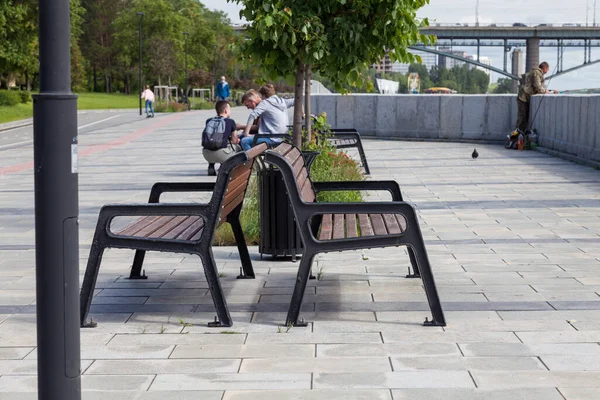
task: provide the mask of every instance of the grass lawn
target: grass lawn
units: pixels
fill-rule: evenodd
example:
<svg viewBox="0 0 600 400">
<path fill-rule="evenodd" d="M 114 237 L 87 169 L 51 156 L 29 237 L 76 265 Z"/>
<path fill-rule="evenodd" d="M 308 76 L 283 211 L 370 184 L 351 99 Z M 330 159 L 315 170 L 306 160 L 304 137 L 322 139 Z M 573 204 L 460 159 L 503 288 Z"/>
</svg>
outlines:
<svg viewBox="0 0 600 400">
<path fill-rule="evenodd" d="M 135 108 L 139 107 L 139 102 L 138 95 L 109 94 L 103 93 L 82 93 L 78 95 L 78 110 L 107 109 L 114 109 Z M 0 123 L 4 123 L 33 117 L 33 102 L 26 104 L 19 104 L 15 106 L 7 107 L 0 107 Z"/>
</svg>

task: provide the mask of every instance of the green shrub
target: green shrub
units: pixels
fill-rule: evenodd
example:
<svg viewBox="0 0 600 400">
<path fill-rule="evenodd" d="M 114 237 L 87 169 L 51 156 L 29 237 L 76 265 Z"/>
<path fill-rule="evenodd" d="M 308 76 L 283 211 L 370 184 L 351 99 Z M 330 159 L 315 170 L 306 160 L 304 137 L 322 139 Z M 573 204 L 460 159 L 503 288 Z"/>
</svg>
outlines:
<svg viewBox="0 0 600 400">
<path fill-rule="evenodd" d="M 187 105 L 180 103 L 174 102 L 171 102 L 167 103 L 154 103 L 154 108 L 155 112 L 180 112 L 187 111 L 188 109 Z"/>
<path fill-rule="evenodd" d="M 20 91 L 19 93 L 20 101 L 21 103 L 26 104 L 32 101 L 31 93 L 27 91 Z"/>
<path fill-rule="evenodd" d="M 196 101 L 191 104 L 191 109 L 196 110 L 207 110 L 214 109 L 215 105 L 213 102 L 205 101 Z"/>
<path fill-rule="evenodd" d="M 19 91 L 14 91 L 0 90 L 0 106 L 14 106 L 20 103 Z"/>
</svg>

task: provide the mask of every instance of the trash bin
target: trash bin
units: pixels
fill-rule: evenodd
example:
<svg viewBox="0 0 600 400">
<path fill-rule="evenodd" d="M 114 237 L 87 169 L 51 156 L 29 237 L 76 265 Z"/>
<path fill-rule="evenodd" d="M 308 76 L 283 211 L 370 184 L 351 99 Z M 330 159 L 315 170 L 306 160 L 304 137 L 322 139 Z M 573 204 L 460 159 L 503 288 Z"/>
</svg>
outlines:
<svg viewBox="0 0 600 400">
<path fill-rule="evenodd" d="M 258 173 L 260 227 L 259 250 L 261 257 L 265 254 L 275 256 L 291 256 L 294 262 L 297 255 L 301 255 L 303 251 L 303 246 L 300 234 L 295 222 L 294 214 L 287 198 L 287 191 L 280 171 L 275 166 L 260 163 Z M 303 152 L 309 172 L 310 166 L 319 152 Z"/>
</svg>

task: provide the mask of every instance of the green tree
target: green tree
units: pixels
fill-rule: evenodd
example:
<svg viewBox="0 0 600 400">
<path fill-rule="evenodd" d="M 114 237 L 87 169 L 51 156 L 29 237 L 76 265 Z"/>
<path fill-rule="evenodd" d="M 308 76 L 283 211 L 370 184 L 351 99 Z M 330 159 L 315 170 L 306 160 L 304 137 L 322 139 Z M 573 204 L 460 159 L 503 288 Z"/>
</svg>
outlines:
<svg viewBox="0 0 600 400">
<path fill-rule="evenodd" d="M 497 94 L 512 93 L 513 93 L 512 88 L 512 79 L 510 78 L 502 78 L 498 79 L 498 84 L 496 88 L 494 89 L 493 93 Z"/>
<path fill-rule="evenodd" d="M 331 79 L 337 90 L 344 91 L 343 83 L 347 83 L 354 86 L 365 80 L 367 67 L 385 56 L 387 50 L 392 61 L 413 62 L 418 59 L 407 51 L 407 47 L 418 42 L 429 44 L 432 38 L 420 34 L 419 28 L 428 24 L 426 19 L 418 20 L 415 12 L 429 0 L 417 0 L 410 2 L 398 0 L 313 0 L 284 3 L 280 0 L 227 0 L 242 5 L 240 13 L 250 24 L 247 30 L 248 40 L 242 44 L 242 53 L 246 59 L 260 64 L 270 77 L 295 75 L 294 143 L 299 146 L 301 142 L 303 83 L 306 70 L 316 72 Z"/>
</svg>

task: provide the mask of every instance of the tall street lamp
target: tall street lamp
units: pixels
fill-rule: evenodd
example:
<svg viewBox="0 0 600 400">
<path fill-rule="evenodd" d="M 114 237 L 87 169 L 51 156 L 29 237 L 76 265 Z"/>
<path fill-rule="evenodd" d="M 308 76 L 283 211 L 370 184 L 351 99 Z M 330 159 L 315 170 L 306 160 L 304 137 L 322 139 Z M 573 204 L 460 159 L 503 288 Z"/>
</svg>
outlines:
<svg viewBox="0 0 600 400">
<path fill-rule="evenodd" d="M 34 95 L 33 116 L 35 213 L 36 291 L 37 351 L 37 387 L 39 400 L 81 400 L 79 302 L 79 246 L 78 163 L 77 96 L 71 92 L 70 53 L 70 0 L 38 0 L 39 28 L 40 90 L 38 95 Z"/>
<path fill-rule="evenodd" d="M 215 86 L 216 78 L 216 56 L 217 44 L 213 44 L 214 53 L 213 56 L 213 68 L 212 87 L 213 99 L 216 100 Z"/>
<path fill-rule="evenodd" d="M 187 102 L 188 108 L 188 112 L 190 109 L 190 105 L 188 97 L 187 99 L 188 78 L 188 67 L 187 60 L 188 48 L 188 44 L 189 32 L 184 32 L 185 42 L 185 77 L 184 92 L 185 98 Z"/>
<path fill-rule="evenodd" d="M 144 12 L 137 12 L 138 27 L 139 39 L 139 83 L 140 91 L 143 91 L 142 70 L 142 21 L 144 16 Z M 139 103 L 139 115 L 142 116 L 142 100 L 140 96 Z"/>
</svg>

